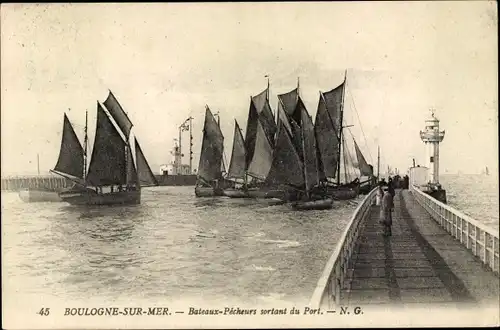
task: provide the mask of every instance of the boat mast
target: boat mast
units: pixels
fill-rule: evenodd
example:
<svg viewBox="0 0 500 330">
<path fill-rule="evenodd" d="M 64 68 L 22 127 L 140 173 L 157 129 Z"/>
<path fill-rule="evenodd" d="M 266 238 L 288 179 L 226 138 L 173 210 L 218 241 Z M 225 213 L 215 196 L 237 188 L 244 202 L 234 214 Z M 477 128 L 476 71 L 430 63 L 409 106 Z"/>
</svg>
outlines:
<svg viewBox="0 0 500 330">
<path fill-rule="evenodd" d="M 296 103 L 297 103 L 300 96 L 300 77 L 297 77 L 297 92 Z"/>
<path fill-rule="evenodd" d="M 87 154 L 88 136 L 88 130 L 87 132 L 88 126 L 88 110 L 86 110 L 85 122 L 84 135 L 84 158 L 83 175 L 83 179 L 85 182 L 86 178 L 87 160 Z"/>
<path fill-rule="evenodd" d="M 309 198 L 308 181 L 307 175 L 307 171 L 306 160 L 307 162 L 306 155 L 306 150 L 304 140 L 304 123 L 300 123 L 301 125 L 301 131 L 302 149 L 304 162 L 303 171 L 305 186 L 306 197 Z M 302 119 L 302 115 L 301 113 L 301 117 Z"/>
<path fill-rule="evenodd" d="M 343 121 L 344 104 L 345 94 L 346 84 L 347 68 L 345 71 L 343 86 L 342 95 L 341 107 L 340 112 L 340 122 L 339 143 L 338 161 L 337 170 L 337 185 L 340 185 L 340 158 L 342 154 L 342 141 Z"/>
<path fill-rule="evenodd" d="M 380 146 L 378 146 L 377 164 L 377 182 L 379 181 L 380 167 Z"/>
<path fill-rule="evenodd" d="M 192 121 L 193 117 L 191 115 L 189 118 L 189 123 L 190 141 L 190 146 L 189 150 L 190 154 L 189 163 L 189 173 L 191 176 L 192 172 L 192 167 L 193 153 L 192 149 L 193 145 L 192 126 Z"/>
</svg>

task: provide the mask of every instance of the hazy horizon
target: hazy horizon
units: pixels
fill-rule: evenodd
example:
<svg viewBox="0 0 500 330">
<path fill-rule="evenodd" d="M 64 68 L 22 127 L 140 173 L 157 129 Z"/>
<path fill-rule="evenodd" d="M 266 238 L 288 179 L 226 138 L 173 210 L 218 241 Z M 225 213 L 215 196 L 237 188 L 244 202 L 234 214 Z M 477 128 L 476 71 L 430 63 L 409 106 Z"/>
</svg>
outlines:
<svg viewBox="0 0 500 330">
<path fill-rule="evenodd" d="M 368 161 L 376 167 L 377 145 L 381 148 L 381 173 L 389 165 L 404 174 L 414 159 L 425 166 L 425 146 L 419 136 L 432 107 L 447 134 L 440 146 L 440 173 L 478 173 L 487 166 L 492 174 L 498 171 L 497 10 L 494 2 L 428 2 L 232 3 L 102 4 L 1 4 L 1 82 L 2 176 L 37 173 L 36 156 L 40 154 L 40 172 L 45 173 L 55 165 L 60 147 L 63 113 L 67 114 L 82 142 L 85 110 L 89 110 L 89 141 L 93 142 L 97 101 L 103 102 L 111 89 L 134 123 L 134 131 L 153 171 L 159 173 L 159 166 L 170 162 L 173 139 L 178 138 L 178 128 L 188 116 L 193 116 L 194 156 L 193 167 L 197 169 L 205 104 L 221 115 L 221 126 L 225 139 L 226 161 L 230 160 L 235 118 L 244 131 L 246 125 L 250 97 L 266 89 L 269 74 L 271 107 L 276 111 L 277 95 L 294 89 L 300 77 L 300 94 L 314 120 L 320 91 L 330 90 L 341 83 L 347 70 L 347 87 L 345 120 Z M 183 135 L 184 163 L 188 163 L 188 133 Z"/>
</svg>

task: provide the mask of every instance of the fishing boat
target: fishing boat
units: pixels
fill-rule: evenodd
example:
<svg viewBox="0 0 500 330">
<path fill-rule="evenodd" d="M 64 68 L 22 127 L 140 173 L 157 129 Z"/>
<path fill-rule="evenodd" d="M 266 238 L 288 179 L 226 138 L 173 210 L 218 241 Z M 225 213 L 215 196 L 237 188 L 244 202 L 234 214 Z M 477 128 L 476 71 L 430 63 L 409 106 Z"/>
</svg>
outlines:
<svg viewBox="0 0 500 330">
<path fill-rule="evenodd" d="M 332 208 L 333 200 L 326 191 L 322 191 L 320 185 L 321 170 L 319 167 L 316 142 L 313 121 L 299 95 L 296 112 L 300 113 L 300 124 L 302 147 L 303 157 L 302 155 L 303 166 L 304 190 L 300 199 L 292 203 L 292 208 L 299 210 L 320 210 Z"/>
<path fill-rule="evenodd" d="M 246 166 L 246 155 L 245 142 L 241 130 L 237 121 L 235 119 L 235 127 L 233 139 L 233 143 L 230 166 L 228 170 L 227 179 L 233 182 L 234 186 L 224 189 L 224 195 L 233 198 L 240 198 L 249 197 L 247 186 L 247 177 L 245 168 Z"/>
<path fill-rule="evenodd" d="M 367 162 L 356 141 L 353 136 L 352 138 L 354 143 L 357 161 L 356 167 L 359 169 L 360 177 L 364 177 L 367 178 L 363 181 L 360 181 L 359 186 L 359 194 L 365 195 L 369 193 L 375 187 L 377 183 L 374 174 L 373 166 L 367 163 Z"/>
<path fill-rule="evenodd" d="M 224 166 L 223 161 L 223 145 L 224 139 L 218 123 L 207 104 L 206 106 L 205 117 L 201 150 L 200 159 L 198 168 L 197 181 L 195 188 L 195 195 L 198 197 L 203 197 L 224 196 L 223 171 Z"/>
<path fill-rule="evenodd" d="M 317 140 L 317 145 L 319 161 L 323 176 L 320 180 L 324 188 L 332 195 L 334 199 L 343 200 L 354 199 L 360 192 L 360 187 L 361 183 L 358 177 L 353 180 L 348 179 L 346 162 L 350 156 L 346 147 L 346 143 L 345 134 L 343 134 L 344 129 L 349 126 L 344 126 L 344 105 L 346 81 L 347 75 L 345 75 L 344 80 L 339 86 L 327 92 L 320 92 L 320 94 L 314 128 Z M 367 164 L 362 155 L 361 150 L 357 147 L 356 152 L 358 159 L 358 166 L 362 166 L 360 176 L 365 175 L 369 175 L 369 181 L 362 183 L 364 191 L 367 184 L 371 185 L 373 181 L 373 173 L 369 174 L 369 169 L 372 166 Z M 341 181 L 341 171 L 343 163 L 344 182 Z M 354 139 L 355 149 L 357 144 Z"/>
<path fill-rule="evenodd" d="M 63 200 L 59 196 L 58 191 L 54 189 L 47 187 L 42 186 L 44 185 L 37 184 L 37 187 L 24 189 L 19 190 L 18 194 L 20 199 L 24 202 L 28 203 L 39 202 L 60 202 Z M 39 156 L 37 153 L 37 165 L 38 175 L 40 175 Z"/>
<path fill-rule="evenodd" d="M 244 139 L 240 129 L 236 129 L 237 123 L 235 126 L 235 131 L 233 147 L 233 152 L 228 176 L 239 180 L 238 185 L 226 190 L 225 195 L 235 198 L 241 198 L 245 197 L 254 198 L 273 198 L 282 196 L 282 191 L 269 189 L 264 183 L 271 166 L 274 140 L 277 128 L 269 103 L 269 79 L 267 89 L 256 95 L 250 97 L 250 104 L 245 137 Z"/>
<path fill-rule="evenodd" d="M 293 147 L 301 162 L 303 162 L 303 153 L 302 132 L 299 124 L 301 121 L 301 114 L 299 108 L 299 101 L 301 102 L 299 95 L 300 82 L 297 78 L 297 87 L 289 92 L 277 95 L 278 99 L 277 116 L 278 127 L 285 129 Z M 286 155 L 282 155 L 275 150 L 274 158 L 280 159 L 279 163 L 274 163 L 271 171 L 269 180 L 266 180 L 267 190 L 276 198 L 280 198 L 288 201 L 292 201 L 298 199 L 298 190 L 289 185 L 280 183 L 281 180 L 275 180 L 276 164 L 281 165 L 282 162 L 287 162 Z M 286 150 L 290 146 L 286 145 L 287 146 L 281 146 L 282 150 Z M 275 139 L 278 140 L 278 134 Z"/>
<path fill-rule="evenodd" d="M 83 149 L 72 126 L 65 113 L 61 146 L 58 161 L 52 172 L 67 178 L 74 182 L 73 187 L 59 193 L 60 198 L 67 203 L 77 205 L 108 205 L 139 204 L 141 200 L 141 187 L 157 185 L 157 181 L 151 170 L 138 141 L 132 131 L 133 124 L 111 91 L 103 105 L 97 102 L 97 119 L 95 137 L 90 162 L 87 170 L 87 114 L 86 119 L 84 141 Z"/>
</svg>

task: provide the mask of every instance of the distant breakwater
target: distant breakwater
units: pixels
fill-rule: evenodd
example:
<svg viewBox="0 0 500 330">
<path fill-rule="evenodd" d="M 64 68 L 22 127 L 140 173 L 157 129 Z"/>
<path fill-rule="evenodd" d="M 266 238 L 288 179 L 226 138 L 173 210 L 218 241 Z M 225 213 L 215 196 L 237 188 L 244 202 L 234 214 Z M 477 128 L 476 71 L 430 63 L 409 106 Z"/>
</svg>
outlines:
<svg viewBox="0 0 500 330">
<path fill-rule="evenodd" d="M 159 185 L 162 186 L 192 186 L 196 185 L 197 176 L 195 175 L 155 175 Z"/>
<path fill-rule="evenodd" d="M 74 183 L 70 180 L 62 177 L 54 176 L 14 176 L 10 177 L 5 177 L 1 179 L 1 191 L 17 191 L 25 189 L 47 189 L 53 191 L 57 191 L 62 189 L 71 187 Z M 195 186 L 197 177 L 195 175 L 155 175 L 159 185 L 162 186 Z"/>
<path fill-rule="evenodd" d="M 9 177 L 1 178 L 1 191 L 17 191 L 25 189 L 45 189 L 53 191 L 57 191 L 66 188 L 70 187 L 73 185 L 72 181 L 62 177 L 50 176 L 17 176 L 13 177 Z"/>
</svg>

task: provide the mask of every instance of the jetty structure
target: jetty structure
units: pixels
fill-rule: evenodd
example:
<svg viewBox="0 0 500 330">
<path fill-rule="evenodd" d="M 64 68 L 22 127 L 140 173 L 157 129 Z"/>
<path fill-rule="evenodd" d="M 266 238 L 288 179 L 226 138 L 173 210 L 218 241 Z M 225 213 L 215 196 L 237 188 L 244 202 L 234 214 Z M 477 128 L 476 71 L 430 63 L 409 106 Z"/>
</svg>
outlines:
<svg viewBox="0 0 500 330">
<path fill-rule="evenodd" d="M 446 204 L 442 200 L 444 193 L 438 182 L 439 156 L 438 144 L 443 140 L 444 132 L 439 131 L 438 119 L 433 115 L 426 122 L 426 130 L 420 134 L 421 138 L 431 146 L 432 158 L 428 160 L 432 164 L 431 179 L 425 184 L 419 184 L 420 178 L 412 177 L 408 189 L 395 189 L 392 236 L 384 236 L 382 227 L 379 223 L 380 206 L 375 205 L 377 189 L 373 189 L 356 208 L 320 276 L 310 301 L 310 308 L 319 308 L 326 313 L 340 313 L 343 306 L 359 306 L 366 310 L 385 312 L 424 310 L 431 308 L 448 308 L 467 311 L 474 306 L 479 312 L 490 307 L 497 313 L 500 302 L 499 259 L 499 232 Z M 423 167 L 413 173 L 427 174 L 427 168 Z M 417 324 L 426 320 L 414 319 Z"/>
<path fill-rule="evenodd" d="M 195 186 L 198 177 L 193 172 L 193 168 L 192 164 L 193 158 L 193 127 L 192 122 L 194 118 L 190 115 L 178 128 L 179 132 L 178 139 L 174 139 L 174 146 L 170 153 L 173 157 L 173 161 L 168 164 L 164 164 L 160 166 L 160 174 L 155 176 L 160 186 Z M 183 164 L 182 159 L 184 156 L 182 145 L 182 136 L 185 131 L 189 134 L 189 164 Z"/>
</svg>

